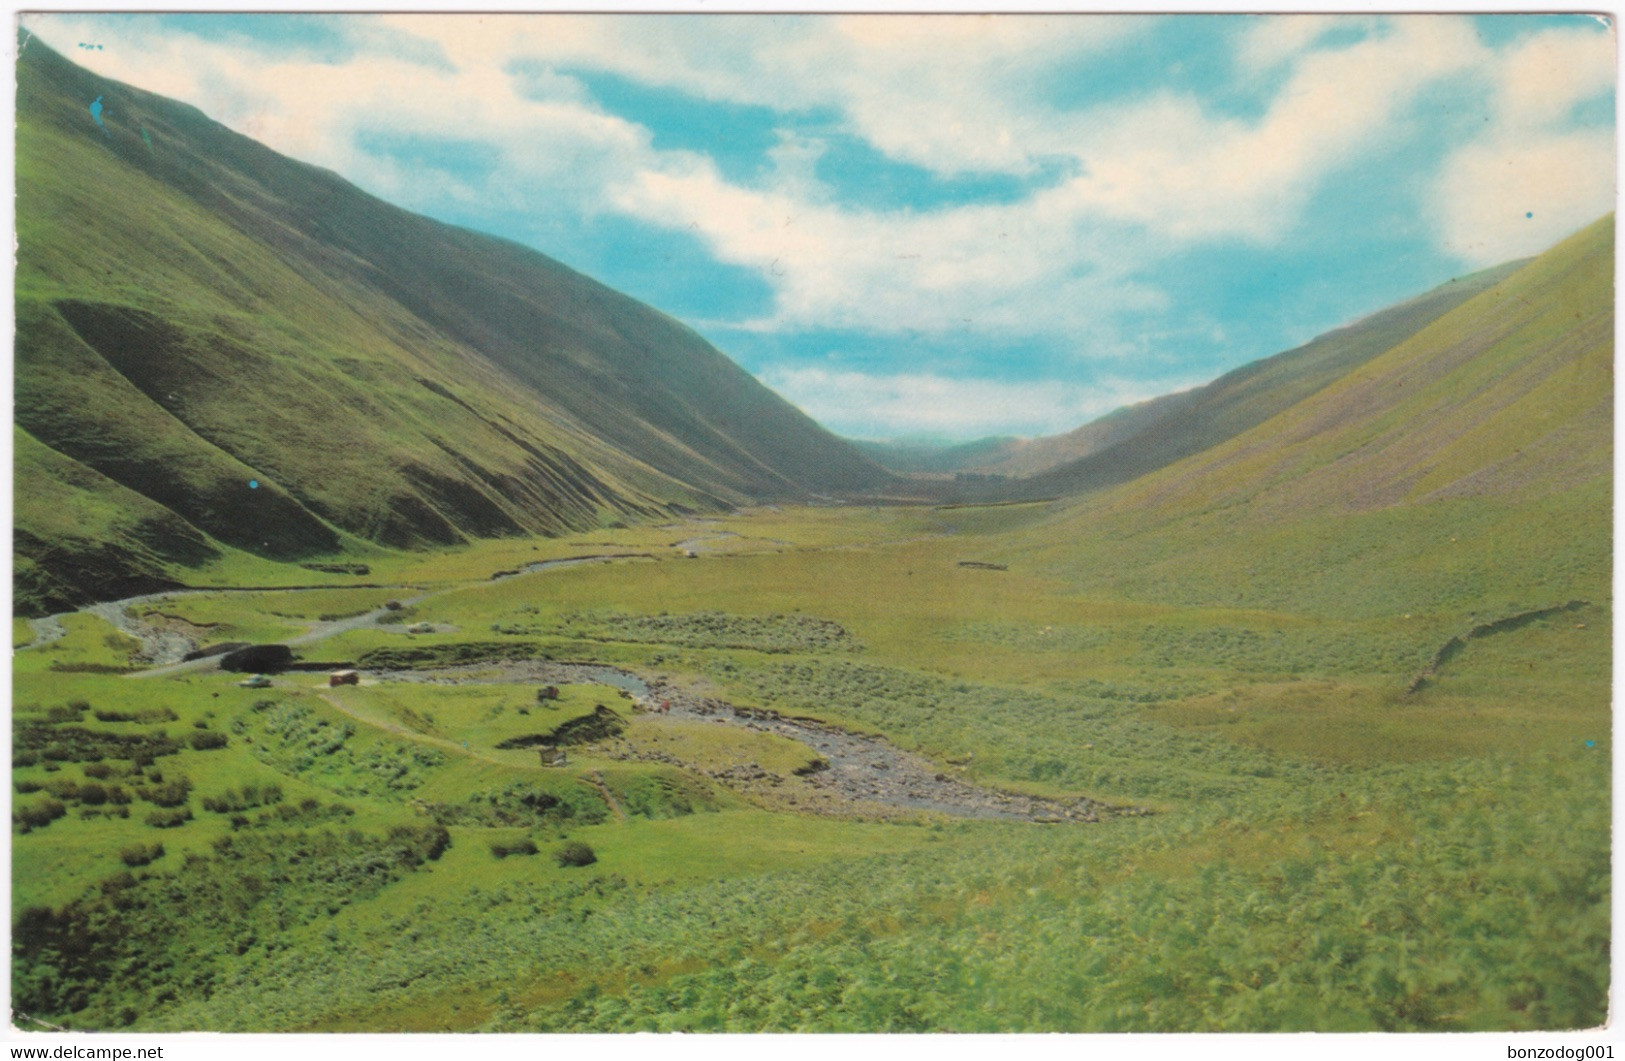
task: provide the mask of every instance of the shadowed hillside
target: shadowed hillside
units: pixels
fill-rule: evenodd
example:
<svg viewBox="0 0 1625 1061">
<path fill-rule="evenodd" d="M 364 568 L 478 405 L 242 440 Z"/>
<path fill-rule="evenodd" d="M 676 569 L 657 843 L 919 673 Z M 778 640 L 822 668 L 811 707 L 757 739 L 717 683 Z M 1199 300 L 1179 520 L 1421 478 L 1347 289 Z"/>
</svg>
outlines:
<svg viewBox="0 0 1625 1061">
<path fill-rule="evenodd" d="M 888 474 L 766 389 L 684 325 L 522 246 L 418 217 L 370 197 L 333 174 L 283 157 L 178 103 L 90 75 L 25 35 L 17 73 L 17 425 L 20 430 L 17 521 L 19 607 L 35 609 L 108 596 L 112 588 L 174 577 L 160 568 L 228 547 L 275 559 L 302 559 L 365 542 L 408 548 L 493 536 L 543 534 L 761 499 L 858 490 L 885 483 Z M 59 541 L 43 498 L 69 499 L 87 512 L 83 535 Z M 168 521 L 186 547 L 156 545 L 147 529 Z"/>
</svg>

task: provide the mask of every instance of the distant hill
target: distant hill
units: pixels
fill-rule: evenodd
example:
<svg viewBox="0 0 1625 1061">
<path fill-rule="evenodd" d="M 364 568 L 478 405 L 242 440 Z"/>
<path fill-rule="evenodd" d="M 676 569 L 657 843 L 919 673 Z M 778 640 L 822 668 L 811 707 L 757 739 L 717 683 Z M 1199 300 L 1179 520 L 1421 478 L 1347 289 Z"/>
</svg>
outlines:
<svg viewBox="0 0 1625 1061">
<path fill-rule="evenodd" d="M 1133 480 L 1062 504 L 1047 520 L 1017 536 L 1005 557 L 1122 589 L 1154 584 L 1171 599 L 1254 607 L 1317 599 L 1328 613 L 1363 614 L 1456 609 L 1490 615 L 1574 599 L 1607 600 L 1611 575 L 1613 454 L 1614 220 L 1611 214 L 1521 267 L 1493 272 L 1494 281 L 1425 326 L 1251 429 Z M 1101 544 L 1110 564 L 1085 572 L 1071 558 L 1080 535 Z"/>
<path fill-rule="evenodd" d="M 174 569 L 234 549 L 285 561 L 332 553 L 369 542 L 406 548 L 478 537 L 548 533 L 754 500 L 852 492 L 886 485 L 890 475 L 771 392 L 682 324 L 520 245 L 416 216 L 370 197 L 334 174 L 285 158 L 179 103 L 91 75 L 24 34 L 17 70 L 16 590 L 19 608 L 38 610 L 174 581 Z"/>
<path fill-rule="evenodd" d="M 1148 432 L 1157 424 L 1195 401 L 1199 391 L 1183 391 L 1154 398 L 1118 409 L 1069 432 L 1022 441 L 975 470 L 1015 478 L 1029 478 L 1071 462 L 1078 461 Z"/>
<path fill-rule="evenodd" d="M 1256 426 L 1384 352 L 1515 271 L 1522 263 L 1514 262 L 1451 281 L 1427 293 L 1319 337 L 1298 348 L 1243 366 L 1199 388 L 1160 397 L 1120 410 L 1066 434 L 1036 440 L 1009 453 L 1004 459 L 976 469 L 981 472 L 1025 477 L 1025 482 L 1009 487 L 1008 495 L 1038 497 L 1075 494 L 1126 482 L 1225 441 Z"/>
<path fill-rule="evenodd" d="M 902 474 L 947 475 L 962 471 L 975 470 L 1001 461 L 1026 444 L 1027 440 L 1006 436 L 996 436 L 966 442 L 944 443 L 907 439 L 885 440 L 847 440 L 885 469 Z"/>
</svg>

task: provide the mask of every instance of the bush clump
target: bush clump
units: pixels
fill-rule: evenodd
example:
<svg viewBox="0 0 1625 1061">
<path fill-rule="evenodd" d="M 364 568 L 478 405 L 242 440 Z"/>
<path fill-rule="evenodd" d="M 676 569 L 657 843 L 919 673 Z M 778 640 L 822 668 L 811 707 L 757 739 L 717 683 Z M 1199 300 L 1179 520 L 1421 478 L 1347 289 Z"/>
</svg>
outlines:
<svg viewBox="0 0 1625 1061">
<path fill-rule="evenodd" d="M 527 838 L 516 841 L 494 841 L 489 845 L 493 856 L 500 860 L 512 855 L 536 855 L 539 849 L 532 839 Z"/>
<path fill-rule="evenodd" d="M 189 806 L 155 811 L 148 814 L 145 820 L 149 826 L 162 829 L 177 827 L 192 819 L 193 815 Z"/>
<path fill-rule="evenodd" d="M 94 763 L 107 759 L 149 760 L 176 753 L 181 743 L 163 732 L 122 734 L 89 730 L 81 726 L 55 725 L 30 720 L 17 722 L 14 733 L 13 766 L 26 766 L 40 761 Z"/>
<path fill-rule="evenodd" d="M 120 857 L 124 864 L 133 868 L 147 865 L 162 857 L 165 853 L 165 848 L 161 842 L 155 842 L 151 844 L 138 843 L 121 849 Z"/>
<path fill-rule="evenodd" d="M 565 868 L 591 865 L 597 861 L 595 853 L 591 847 L 582 841 L 572 841 L 564 844 L 555 851 L 553 856 L 558 865 Z"/>
<path fill-rule="evenodd" d="M 377 648 L 362 654 L 356 660 L 359 667 L 370 670 L 403 670 L 436 668 L 494 661 L 544 659 L 550 658 L 538 643 L 469 641 L 444 644 Z"/>
<path fill-rule="evenodd" d="M 417 826 L 394 826 L 389 829 L 387 835 L 389 842 L 400 846 L 400 860 L 403 865 L 416 868 L 424 862 L 437 860 L 451 846 L 451 835 L 444 825 L 437 824 Z"/>
<path fill-rule="evenodd" d="M 217 796 L 206 796 L 202 798 L 202 805 L 205 810 L 216 813 L 237 813 L 247 809 L 280 803 L 285 796 L 279 786 L 274 784 L 258 785 L 250 783 L 243 786 L 240 790 L 228 789 Z"/>
<path fill-rule="evenodd" d="M 42 828 L 66 814 L 66 807 L 62 802 L 47 797 L 39 803 L 15 806 L 12 815 L 13 823 L 19 825 L 21 833 L 26 833 L 36 828 Z"/>
<path fill-rule="evenodd" d="M 130 722 L 148 724 L 178 721 L 179 716 L 171 709 L 167 708 L 130 712 L 98 709 L 94 711 L 94 716 L 98 721 L 111 723 L 122 722 Z"/>
<path fill-rule="evenodd" d="M 139 788 L 135 791 L 139 797 L 160 807 L 175 807 L 184 804 L 188 801 L 192 786 L 190 780 L 185 777 L 178 777 L 171 780 Z"/>
<path fill-rule="evenodd" d="M 226 735 L 217 731 L 207 730 L 197 730 L 190 735 L 189 742 L 192 748 L 199 751 L 217 749 L 227 747 L 228 739 Z"/>
</svg>

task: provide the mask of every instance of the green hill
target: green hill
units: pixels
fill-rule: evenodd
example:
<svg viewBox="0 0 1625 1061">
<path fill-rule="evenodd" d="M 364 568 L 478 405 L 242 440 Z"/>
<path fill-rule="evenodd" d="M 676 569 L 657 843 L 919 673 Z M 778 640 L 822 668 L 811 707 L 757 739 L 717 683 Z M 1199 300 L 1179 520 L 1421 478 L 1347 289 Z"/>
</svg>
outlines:
<svg viewBox="0 0 1625 1061">
<path fill-rule="evenodd" d="M 977 471 L 1021 478 L 1035 476 L 1064 465 L 1079 461 L 1150 431 L 1157 423 L 1186 407 L 1201 393 L 1199 389 L 1160 396 L 1119 409 L 1064 434 L 1033 439 L 1003 455 L 1001 460 L 989 463 Z"/>
<path fill-rule="evenodd" d="M 91 75 L 25 35 L 17 70 L 17 202 L 18 236 L 16 366 L 18 608 L 35 611 L 176 580 L 176 566 L 231 548 L 284 561 L 378 546 L 411 547 L 503 535 L 542 534 L 771 498 L 851 491 L 885 484 L 888 474 L 765 388 L 684 325 L 522 246 L 394 209 L 328 172 L 282 157 L 184 105 Z M 86 108 L 101 98 L 100 124 Z"/>
<path fill-rule="evenodd" d="M 1090 583 L 1196 603 L 1267 607 L 1290 598 L 1341 615 L 1426 611 L 1490 614 L 1609 593 L 1612 497 L 1613 221 L 1611 214 L 1486 288 L 1338 380 L 1232 439 L 1122 485 L 1068 503 L 1047 521 L 1023 533 L 1011 553 Z M 1080 554 L 1080 537 L 1100 547 Z"/>
<path fill-rule="evenodd" d="M 1242 366 L 1199 388 L 1155 398 L 1117 411 L 1063 435 L 1037 439 L 977 471 L 1027 479 L 1009 489 L 1013 496 L 1038 497 L 1075 494 L 1126 482 L 1225 441 L 1260 424 L 1389 349 L 1516 270 L 1522 263 L 1514 262 L 1457 279 L 1424 294 L 1318 337 L 1298 348 Z"/>
<path fill-rule="evenodd" d="M 1008 436 L 993 436 L 966 442 L 956 443 L 909 439 L 864 440 L 849 440 L 855 447 L 888 470 L 902 474 L 941 475 L 979 469 L 986 465 L 1004 460 L 1010 454 L 1026 445 L 1026 440 Z"/>
</svg>

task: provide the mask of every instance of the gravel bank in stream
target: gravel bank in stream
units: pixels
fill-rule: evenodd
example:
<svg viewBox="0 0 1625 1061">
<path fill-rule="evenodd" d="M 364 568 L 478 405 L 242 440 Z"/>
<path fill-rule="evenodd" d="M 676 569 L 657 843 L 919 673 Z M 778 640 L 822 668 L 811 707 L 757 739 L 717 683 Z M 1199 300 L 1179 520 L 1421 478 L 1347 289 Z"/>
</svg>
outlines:
<svg viewBox="0 0 1625 1061">
<path fill-rule="evenodd" d="M 596 682 L 624 690 L 637 703 L 651 709 L 669 703 L 669 712 L 647 711 L 639 717 L 653 726 L 702 721 L 777 735 L 805 744 L 825 767 L 792 778 L 774 774 L 751 762 L 703 772 L 726 786 L 779 806 L 823 814 L 881 816 L 899 811 L 942 814 L 960 817 L 1048 822 L 1094 822 L 1110 816 L 1144 813 L 1133 809 L 1114 808 L 1085 799 L 1051 800 L 976 786 L 879 737 L 850 732 L 813 719 L 788 717 L 776 712 L 741 707 L 608 665 L 530 661 L 482 664 L 430 670 L 373 672 L 379 680 L 451 685 L 484 684 L 575 684 Z M 692 769 L 697 767 L 670 754 L 620 739 L 598 746 L 600 753 L 622 758 L 664 762 Z"/>
</svg>

